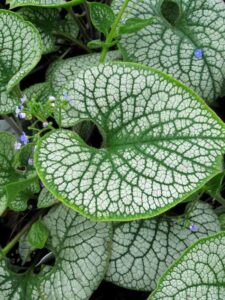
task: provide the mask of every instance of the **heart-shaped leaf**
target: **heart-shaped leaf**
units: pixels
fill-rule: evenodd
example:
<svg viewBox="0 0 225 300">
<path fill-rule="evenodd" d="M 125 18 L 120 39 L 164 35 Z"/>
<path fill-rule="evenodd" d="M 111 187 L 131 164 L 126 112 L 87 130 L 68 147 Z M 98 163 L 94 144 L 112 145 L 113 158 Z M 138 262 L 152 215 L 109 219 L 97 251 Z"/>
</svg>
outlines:
<svg viewBox="0 0 225 300">
<path fill-rule="evenodd" d="M 184 300 L 195 299 L 213 299 L 217 300 L 225 298 L 225 255 L 224 257 L 225 249 L 225 231 L 212 236 L 201 239 L 188 248 L 172 265 L 164 274 L 159 281 L 156 291 L 147 299 L 152 300 L 160 300 L 164 299 L 169 300 L 180 299 Z"/>
<path fill-rule="evenodd" d="M 132 35 L 127 35 L 122 37 L 120 43 L 120 48 L 126 60 L 130 60 L 148 65 L 161 70 L 180 80 L 193 89 L 206 100 L 210 102 L 214 101 L 217 96 L 220 95 L 225 74 L 225 49 L 224 45 L 225 37 L 225 6 L 223 0 L 200 0 L 196 1 L 176 0 L 156 0 L 149 2 L 149 0 L 137 1 L 139 0 L 130 0 L 124 15 L 124 19 L 135 17 L 143 18 L 147 19 L 155 15 L 153 23 Z M 117 14 L 124 0 L 114 0 L 112 7 Z"/>
<path fill-rule="evenodd" d="M 66 59 L 54 62 L 49 68 L 46 75 L 47 80 L 50 84 L 53 94 L 57 96 L 60 90 L 64 87 L 67 82 L 76 78 L 81 71 L 93 66 L 97 66 L 99 63 L 100 54 L 93 53 L 95 54 L 89 54 Z M 75 118 L 77 117 L 77 112 L 75 108 L 74 110 L 74 105 L 70 105 L 74 102 L 68 101 L 68 105 L 67 108 L 62 110 L 62 127 L 68 127 L 73 126 L 76 122 Z M 106 61 L 112 61 L 119 58 L 120 56 L 118 51 L 111 51 L 107 53 Z M 70 100 L 70 97 L 66 96 L 66 100 Z M 67 95 L 67 93 L 64 94 Z"/>
<path fill-rule="evenodd" d="M 37 6 L 44 7 L 68 7 L 82 3 L 84 0 L 44 0 L 6 0 L 6 4 L 7 2 L 9 4 L 11 9 L 14 8 L 21 6 Z"/>
<path fill-rule="evenodd" d="M 71 121 L 78 123 L 84 120 L 92 120 L 102 133 L 103 142 L 102 149 L 98 149 L 88 146 L 79 136 L 72 132 L 64 130 L 53 131 L 46 135 L 38 142 L 35 154 L 35 167 L 46 188 L 52 192 L 55 197 L 67 205 L 92 219 L 111 220 L 124 220 L 155 216 L 167 210 L 183 200 L 202 186 L 210 179 L 222 170 L 221 155 L 225 147 L 225 126 L 219 119 L 194 92 L 163 73 L 140 65 L 125 63 L 109 65 L 103 65 L 79 72 L 76 78 L 68 83 L 62 91 L 62 94 L 67 93 L 70 98 L 74 100 L 74 109 L 76 113 Z"/>
<path fill-rule="evenodd" d="M 19 83 L 35 66 L 41 58 L 42 49 L 42 45 L 39 33 L 38 32 L 33 25 L 25 21 L 22 17 L 15 13 L 4 10 L 0 10 L 0 26 L 1 30 L 0 43 L 0 113 L 5 114 L 14 111 L 19 99 L 12 91 Z"/>
<path fill-rule="evenodd" d="M 110 6 L 107 5 L 107 4 L 95 2 L 91 2 L 90 4 L 89 2 L 89 7 L 91 20 L 95 28 L 99 31 L 103 33 L 106 37 L 109 32 L 111 27 L 115 19 L 115 16 L 113 11 Z"/>
<path fill-rule="evenodd" d="M 55 95 L 57 95 L 64 85 L 69 81 L 73 80 L 78 75 L 80 71 L 84 70 L 93 66 L 97 66 L 99 63 L 100 54 L 96 53 L 92 53 L 94 54 L 88 54 L 74 57 L 63 60 L 55 61 L 57 62 L 52 63 L 48 69 L 46 76 L 47 81 L 50 82 L 52 90 L 53 90 Z M 105 61 L 111 61 L 119 58 L 120 56 L 119 52 L 117 51 L 109 51 Z"/>
<path fill-rule="evenodd" d="M 60 14 L 60 10 L 51 8 L 31 7 L 25 7 L 21 9 L 20 8 L 19 12 L 25 20 L 32 22 L 37 28 L 40 32 L 43 44 L 43 52 L 44 54 L 58 50 L 56 44 L 56 39 L 57 33 L 62 34 L 66 37 L 73 38 L 71 39 L 76 39 L 79 31 L 79 28 L 72 17 L 68 16 L 63 20 L 61 19 Z"/>
<path fill-rule="evenodd" d="M 75 212 L 61 205 L 53 208 L 43 220 L 43 224 L 47 227 L 50 233 L 50 238 L 46 246 L 55 255 L 55 265 L 52 267 L 44 265 L 39 274 L 34 274 L 32 268 L 21 274 L 17 274 L 11 271 L 4 260 L 0 261 L 0 287 L 1 297 L 6 300 L 17 299 L 35 300 L 44 299 L 66 299 L 87 300 L 98 286 L 103 278 L 105 273 L 109 258 L 110 248 L 111 228 L 110 224 L 91 222 Z"/>
<path fill-rule="evenodd" d="M 31 245 L 35 248 L 40 249 L 44 248 L 45 245 L 48 239 L 49 233 L 49 231 L 47 227 L 39 220 L 32 224 L 28 234 L 28 239 Z"/>
<path fill-rule="evenodd" d="M 190 203 L 187 207 L 185 213 L 182 217 L 160 217 L 152 219 L 142 220 L 124 223 L 116 224 L 114 230 L 111 259 L 106 279 L 114 283 L 129 289 L 133 289 L 149 291 L 153 290 L 156 286 L 158 279 L 169 266 L 180 254 L 183 251 L 196 240 L 202 237 L 218 232 L 220 229 L 218 218 L 212 209 L 210 205 L 202 202 L 197 202 L 196 204 Z"/>
</svg>

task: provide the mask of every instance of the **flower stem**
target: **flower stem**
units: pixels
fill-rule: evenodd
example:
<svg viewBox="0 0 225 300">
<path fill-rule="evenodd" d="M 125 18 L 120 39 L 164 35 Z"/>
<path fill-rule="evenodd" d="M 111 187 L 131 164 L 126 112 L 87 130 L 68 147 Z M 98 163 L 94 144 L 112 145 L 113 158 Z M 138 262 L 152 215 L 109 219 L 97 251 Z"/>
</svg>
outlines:
<svg viewBox="0 0 225 300">
<path fill-rule="evenodd" d="M 99 63 L 104 63 L 104 61 L 106 57 L 109 46 L 111 43 L 115 35 L 115 32 L 118 25 L 125 10 L 129 2 L 129 0 L 125 0 L 122 6 L 121 7 L 119 12 L 116 18 L 115 19 L 110 31 L 106 39 L 105 45 L 103 46 L 101 54 L 99 61 Z"/>
</svg>

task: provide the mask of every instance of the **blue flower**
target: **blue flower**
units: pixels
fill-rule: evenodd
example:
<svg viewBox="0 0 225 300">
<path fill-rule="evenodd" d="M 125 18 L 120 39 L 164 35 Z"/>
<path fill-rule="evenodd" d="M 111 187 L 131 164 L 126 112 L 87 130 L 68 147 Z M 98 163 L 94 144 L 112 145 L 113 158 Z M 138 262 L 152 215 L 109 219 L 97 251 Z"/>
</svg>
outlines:
<svg viewBox="0 0 225 300">
<path fill-rule="evenodd" d="M 67 100 L 71 106 L 74 106 L 75 104 L 75 100 L 71 98 L 67 92 L 64 92 L 63 96 L 65 100 Z"/>
<path fill-rule="evenodd" d="M 16 111 L 15 109 L 16 117 L 24 118 L 22 117 L 21 117 L 20 113 L 21 115 L 21 110 L 25 109 L 23 108 L 25 107 L 21 104 L 17 106 L 16 107 Z"/>
<path fill-rule="evenodd" d="M 21 148 L 22 144 L 20 142 L 16 142 L 14 145 L 15 150 L 19 150 Z"/>
<path fill-rule="evenodd" d="M 203 50 L 201 49 L 195 49 L 194 53 L 195 57 L 199 59 L 203 57 Z"/>
<path fill-rule="evenodd" d="M 28 143 L 29 142 L 27 137 L 25 133 L 23 132 L 21 136 L 20 135 L 20 140 L 24 145 Z"/>
<path fill-rule="evenodd" d="M 192 223 L 189 227 L 189 230 L 192 232 L 196 231 L 197 227 L 196 224 Z"/>
<path fill-rule="evenodd" d="M 30 158 L 28 160 L 28 165 L 33 165 L 33 160 L 34 159 Z"/>
<path fill-rule="evenodd" d="M 25 95 L 21 97 L 20 101 L 23 105 L 24 103 L 27 99 L 26 95 Z"/>
<path fill-rule="evenodd" d="M 21 119 L 26 119 L 26 113 L 20 112 L 19 111 L 18 117 Z"/>
</svg>

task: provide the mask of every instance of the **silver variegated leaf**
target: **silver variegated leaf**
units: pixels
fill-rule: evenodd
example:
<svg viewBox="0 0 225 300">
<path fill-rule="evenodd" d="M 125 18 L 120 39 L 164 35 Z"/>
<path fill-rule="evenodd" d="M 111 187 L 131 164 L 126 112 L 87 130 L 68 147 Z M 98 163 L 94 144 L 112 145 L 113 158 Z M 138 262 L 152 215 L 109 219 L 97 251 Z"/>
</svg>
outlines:
<svg viewBox="0 0 225 300">
<path fill-rule="evenodd" d="M 222 232 L 215 235 L 205 238 L 199 240 L 188 248 L 168 269 L 160 279 L 156 291 L 147 300 L 160 300 L 164 299 L 169 300 L 186 300 L 193 299 L 206 300 L 210 299 L 215 300 L 225 299 L 225 232 Z"/>
<path fill-rule="evenodd" d="M 123 16 L 123 20 L 136 17 L 147 19 L 154 16 L 155 18 L 153 22 L 141 30 L 133 34 L 123 35 L 120 41 L 120 48 L 125 59 L 145 64 L 161 70 L 170 74 L 192 88 L 202 97 L 206 100 L 211 103 L 221 94 L 222 87 L 225 74 L 225 64 L 224 60 L 225 52 L 225 25 L 224 21 L 225 17 L 225 6 L 223 0 L 200 0 L 196 1 L 180 0 L 169 1 L 167 0 L 145 0 L 141 1 L 135 0 L 130 0 Z M 115 12 L 118 12 L 123 2 L 122 0 L 114 0 L 112 6 Z"/>
<path fill-rule="evenodd" d="M 46 246 L 55 256 L 55 265 L 51 267 L 44 264 L 39 274 L 34 274 L 31 269 L 22 274 L 17 274 L 12 271 L 5 260 L 0 260 L 0 288 L 1 296 L 6 300 L 31 300 L 48 299 L 55 300 L 68 299 L 87 300 L 98 286 L 103 278 L 108 264 L 110 250 L 111 230 L 110 224 L 92 222 L 61 205 L 54 208 L 43 218 L 43 223 L 49 230 L 50 234 L 50 238 Z"/>
<path fill-rule="evenodd" d="M 63 88 L 62 93 L 67 93 L 70 98 L 74 100 L 74 111 L 76 115 L 71 116 L 71 122 L 79 123 L 85 120 L 92 120 L 97 126 L 102 134 L 103 139 L 102 148 L 98 149 L 88 146 L 77 134 L 64 130 L 53 131 L 44 136 L 38 143 L 35 154 L 35 167 L 46 187 L 58 199 L 70 207 L 93 219 L 110 220 L 128 220 L 158 215 L 179 203 L 189 196 L 222 170 L 221 156 L 225 147 L 225 128 L 222 122 L 194 92 L 166 75 L 153 69 L 139 65 L 126 63 L 116 63 L 118 64 L 102 65 L 81 72 Z"/>
<path fill-rule="evenodd" d="M 42 45 L 39 33 L 33 25 L 25 21 L 22 17 L 15 13 L 5 10 L 0 10 L 0 26 L 1 30 L 0 43 L 0 114 L 6 114 L 14 111 L 19 100 L 18 97 L 13 90 L 26 75 L 34 68 L 41 58 L 42 50 Z"/>
<path fill-rule="evenodd" d="M 206 203 L 200 202 L 194 203 L 190 203 L 187 207 L 185 213 L 182 217 L 168 217 L 164 216 L 152 219 L 142 220 L 125 223 L 115 224 L 112 248 L 112 253 L 106 279 L 118 285 L 131 289 L 150 291 L 155 289 L 158 280 L 171 263 L 190 245 L 198 239 L 220 231 L 220 226 L 218 218 L 211 206 Z"/>
</svg>

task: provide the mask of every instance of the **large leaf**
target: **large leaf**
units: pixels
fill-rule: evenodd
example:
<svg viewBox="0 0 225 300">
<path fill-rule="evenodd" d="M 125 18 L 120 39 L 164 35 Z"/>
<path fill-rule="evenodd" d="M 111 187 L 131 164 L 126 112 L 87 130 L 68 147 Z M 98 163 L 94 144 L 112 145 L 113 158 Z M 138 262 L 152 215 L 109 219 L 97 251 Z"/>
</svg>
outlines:
<svg viewBox="0 0 225 300">
<path fill-rule="evenodd" d="M 5 10 L 0 10 L 0 26 L 1 30 L 0 43 L 0 113 L 5 114 L 14 111 L 19 99 L 13 93 L 12 89 L 19 84 L 19 83 L 35 66 L 41 58 L 42 49 L 42 45 L 39 33 L 38 32 L 33 25 L 25 21 L 22 17 L 15 13 Z"/>
<path fill-rule="evenodd" d="M 89 54 L 66 59 L 57 61 L 50 65 L 46 75 L 47 80 L 50 83 L 53 93 L 57 96 L 59 92 L 65 85 L 69 81 L 76 78 L 81 71 L 93 66 L 97 66 L 99 63 L 100 54 L 95 53 L 93 54 Z M 73 105 L 72 106 L 69 102 L 67 108 L 62 110 L 62 127 L 68 127 L 72 126 L 76 122 L 75 119 L 77 116 L 77 112 Z M 118 51 L 111 51 L 107 53 L 106 61 L 111 61 L 120 58 Z"/>
<path fill-rule="evenodd" d="M 0 263 L 0 290 L 2 299 L 9 300 L 15 299 L 28 300 L 35 300 L 44 299 L 55 300 L 66 299 L 87 300 L 98 286 L 103 278 L 107 267 L 110 250 L 110 238 L 111 228 L 110 224 L 98 223 L 91 222 L 78 214 L 60 205 L 56 208 L 51 210 L 44 219 L 43 222 L 50 232 L 50 239 L 46 246 L 55 256 L 55 265 L 52 267 L 48 266 L 44 266 L 39 274 L 34 274 L 31 267 L 26 273 L 20 274 L 16 274 L 11 271 L 3 259 Z"/>
<path fill-rule="evenodd" d="M 52 63 L 48 69 L 46 76 L 47 81 L 49 81 L 54 92 L 57 95 L 61 88 L 69 81 L 73 79 L 78 76 L 79 72 L 86 69 L 99 64 L 100 53 L 94 53 L 92 54 L 88 54 L 65 59 L 66 60 L 60 60 L 53 63 Z M 111 61 L 119 58 L 119 56 L 120 56 L 118 51 L 110 51 L 107 56 L 106 61 Z"/>
<path fill-rule="evenodd" d="M 103 136 L 102 150 L 88 146 L 77 134 L 64 130 L 53 131 L 47 134 L 38 143 L 35 154 L 35 165 L 40 178 L 57 199 L 83 214 L 93 219 L 110 220 L 117 220 L 134 219 L 155 216 L 167 210 L 183 200 L 202 186 L 210 179 L 222 170 L 221 155 L 225 147 L 225 128 L 223 123 L 205 104 L 203 100 L 185 86 L 159 71 L 139 65 L 126 63 L 119 63 L 110 65 L 101 65 L 79 73 L 75 79 L 70 81 L 61 92 L 66 93 L 75 101 L 74 110 L 78 114 L 73 116 L 72 121 L 77 123 L 88 119 L 93 121 L 99 128 Z"/>
<path fill-rule="evenodd" d="M 28 6 L 53 7 L 68 7 L 82 3 L 85 0 L 68 0 L 70 1 L 64 0 L 6 0 L 6 3 L 10 4 L 10 8 L 13 8 L 21 6 Z"/>
<path fill-rule="evenodd" d="M 155 292 L 150 296 L 149 300 L 160 300 L 164 299 L 169 300 L 181 300 L 197 299 L 201 300 L 206 299 L 220 300 L 225 299 L 225 254 L 225 232 L 222 232 L 210 237 L 201 239 L 187 249 L 172 265 L 164 274 L 161 278 Z"/>
<path fill-rule="evenodd" d="M 15 171 L 12 166 L 15 153 L 14 145 L 16 141 L 16 137 L 12 134 L 7 132 L 0 132 L 0 185 L 1 187 L 15 177 L 16 177 L 14 173 Z"/>
<path fill-rule="evenodd" d="M 71 37 L 76 40 L 79 30 L 79 28 L 72 17 L 67 17 L 63 20 L 61 19 L 60 14 L 60 10 L 51 8 L 31 7 L 25 7 L 21 9 L 20 8 L 19 12 L 23 17 L 25 19 L 31 22 L 36 26 L 40 33 L 42 38 L 43 44 L 43 53 L 48 53 L 57 50 L 56 41 L 56 37 L 55 33 L 61 33 L 66 36 Z"/>
<path fill-rule="evenodd" d="M 209 205 L 200 201 L 194 205 L 190 203 L 187 208 L 183 217 L 160 217 L 152 219 L 142 220 L 125 223 L 121 223 L 115 226 L 113 238 L 112 251 L 111 259 L 106 279 L 126 288 L 149 291 L 154 289 L 159 278 L 168 267 L 180 254 L 184 250 L 197 239 L 218 232 L 220 229 L 218 218 Z M 190 230 L 191 226 L 195 229 L 192 231 Z"/>
<path fill-rule="evenodd" d="M 27 99 L 30 100 L 32 99 L 36 101 L 37 102 L 43 103 L 43 104 L 47 102 L 50 95 L 51 97 L 52 93 L 52 90 L 50 84 L 47 82 L 42 82 L 33 85 L 29 87 L 23 91 L 24 95 L 26 95 Z"/>
<path fill-rule="evenodd" d="M 11 178 L 13 180 L 15 176 L 14 171 L 12 165 L 14 157 L 15 151 L 13 146 L 16 141 L 16 139 L 14 135 L 10 133 L 6 132 L 0 132 L 0 215 L 4 212 L 7 207 L 7 198 L 6 194 L 4 190 L 4 185 L 9 182 L 10 182 Z"/>
<path fill-rule="evenodd" d="M 147 19 L 156 15 L 154 22 L 135 34 L 123 36 L 120 42 L 120 47 L 125 58 L 130 60 L 148 65 L 157 68 L 170 74 L 195 90 L 201 96 L 205 99 L 211 102 L 220 94 L 225 74 L 225 61 L 224 63 L 225 49 L 224 45 L 225 37 L 225 9 L 224 2 L 220 0 L 200 0 L 196 1 L 176 0 L 145 0 L 141 1 L 135 0 L 130 0 L 124 18 L 138 17 Z M 124 0 L 114 0 L 113 5 L 114 11 L 117 13 Z"/>
</svg>

